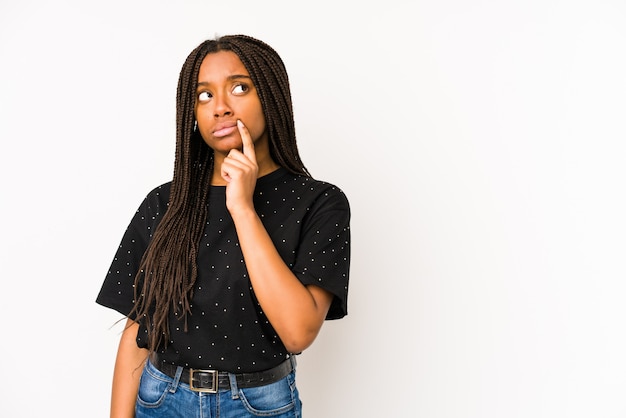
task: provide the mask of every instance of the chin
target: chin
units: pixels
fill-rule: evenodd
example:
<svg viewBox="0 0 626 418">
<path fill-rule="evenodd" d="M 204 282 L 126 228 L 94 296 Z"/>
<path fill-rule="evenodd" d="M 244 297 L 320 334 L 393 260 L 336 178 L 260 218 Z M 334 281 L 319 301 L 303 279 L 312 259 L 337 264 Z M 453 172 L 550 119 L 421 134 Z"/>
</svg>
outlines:
<svg viewBox="0 0 626 418">
<path fill-rule="evenodd" d="M 242 146 L 242 142 L 239 138 L 235 139 L 220 138 L 219 140 L 211 141 L 204 141 L 208 146 L 216 152 L 223 153 L 227 153 L 231 150 L 235 148 L 241 150 Z"/>
</svg>

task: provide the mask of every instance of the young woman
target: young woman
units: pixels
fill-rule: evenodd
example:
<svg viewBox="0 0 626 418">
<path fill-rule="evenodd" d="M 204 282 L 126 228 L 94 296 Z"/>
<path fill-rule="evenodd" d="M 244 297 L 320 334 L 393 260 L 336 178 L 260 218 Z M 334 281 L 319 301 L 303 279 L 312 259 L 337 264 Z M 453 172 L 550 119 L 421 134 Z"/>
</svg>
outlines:
<svg viewBox="0 0 626 418">
<path fill-rule="evenodd" d="M 128 319 L 121 337 L 114 371 L 111 410 L 111 417 L 239 417 L 248 416 L 301 417 L 301 404 L 295 382 L 295 356 L 314 342 L 324 320 L 346 316 L 350 254 L 350 211 L 347 198 L 335 185 L 312 178 L 301 161 L 297 148 L 289 82 L 285 67 L 279 55 L 266 43 L 245 35 L 233 35 L 203 42 L 191 52 L 181 70 L 177 94 L 177 138 L 173 180 L 154 189 L 145 198 L 128 226 L 97 298 L 97 303 L 119 311 Z"/>
</svg>

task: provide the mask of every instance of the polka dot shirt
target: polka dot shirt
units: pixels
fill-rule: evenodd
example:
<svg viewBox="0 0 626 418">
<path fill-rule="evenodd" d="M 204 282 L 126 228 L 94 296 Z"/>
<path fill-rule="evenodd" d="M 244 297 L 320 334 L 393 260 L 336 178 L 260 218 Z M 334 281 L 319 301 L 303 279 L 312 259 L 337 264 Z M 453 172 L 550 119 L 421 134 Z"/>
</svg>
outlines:
<svg viewBox="0 0 626 418">
<path fill-rule="evenodd" d="M 192 314 L 188 319 L 188 331 L 184 331 L 182 322 L 172 316 L 170 320 L 171 340 L 161 356 L 166 362 L 187 367 L 215 369 L 232 372 L 252 372 L 268 369 L 282 362 L 289 354 L 259 305 L 250 283 L 234 225 L 225 204 L 225 187 L 211 186 L 209 201 L 209 214 L 200 244 L 198 259 L 198 277 L 192 301 Z M 326 319 L 337 319 L 346 315 L 350 256 L 350 210 L 348 200 L 342 191 L 334 185 L 304 176 L 292 174 L 282 168 L 258 179 L 254 197 L 254 204 L 260 218 L 284 261 L 304 285 L 314 284 L 329 291 L 335 296 Z M 133 306 L 134 280 L 142 256 L 158 224 L 167 208 L 170 182 L 151 190 L 137 210 L 122 239 L 96 301 L 125 315 L 129 314 Z M 147 347 L 147 330 L 141 323 L 136 343 L 141 347 Z"/>
</svg>

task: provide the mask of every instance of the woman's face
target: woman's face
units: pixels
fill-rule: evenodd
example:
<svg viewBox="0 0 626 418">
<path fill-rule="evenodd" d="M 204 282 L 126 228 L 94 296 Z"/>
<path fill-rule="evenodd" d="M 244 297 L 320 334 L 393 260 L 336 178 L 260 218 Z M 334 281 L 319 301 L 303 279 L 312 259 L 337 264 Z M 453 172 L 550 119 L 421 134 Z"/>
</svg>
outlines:
<svg viewBox="0 0 626 418">
<path fill-rule="evenodd" d="M 247 70 L 237 55 L 230 51 L 221 51 L 206 55 L 200 67 L 198 77 L 198 87 L 196 93 L 195 113 L 199 130 L 205 142 L 217 153 L 226 154 L 233 148 L 242 150 L 242 141 L 236 123 L 238 119 L 242 121 L 249 131 L 255 146 L 255 150 L 262 153 L 269 149 L 265 121 L 259 96 Z"/>
</svg>

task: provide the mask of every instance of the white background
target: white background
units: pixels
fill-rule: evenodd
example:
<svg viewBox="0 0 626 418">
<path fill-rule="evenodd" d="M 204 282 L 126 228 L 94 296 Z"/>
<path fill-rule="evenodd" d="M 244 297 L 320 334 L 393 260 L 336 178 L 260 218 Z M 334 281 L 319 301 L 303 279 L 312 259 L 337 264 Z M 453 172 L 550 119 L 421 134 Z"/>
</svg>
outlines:
<svg viewBox="0 0 626 418">
<path fill-rule="evenodd" d="M 626 417 L 626 261 L 626 198 L 623 185 L 626 178 L 626 3 L 617 0 L 437 1 L 196 1 L 1 1 L 0 6 L 0 273 L 1 346 L 0 417 L 108 417 L 110 384 L 119 333 L 118 315 L 94 302 L 125 227 L 147 191 L 171 178 L 173 167 L 176 81 L 185 56 L 202 40 L 223 34 L 246 33 L 270 43 L 283 57 L 291 78 L 299 145 L 304 161 L 315 177 L 335 183 L 347 193 L 352 209 L 353 256 L 348 318 L 326 323 L 315 344 L 300 357 L 299 382 L 306 417 L 549 418 L 553 417 Z"/>
</svg>

